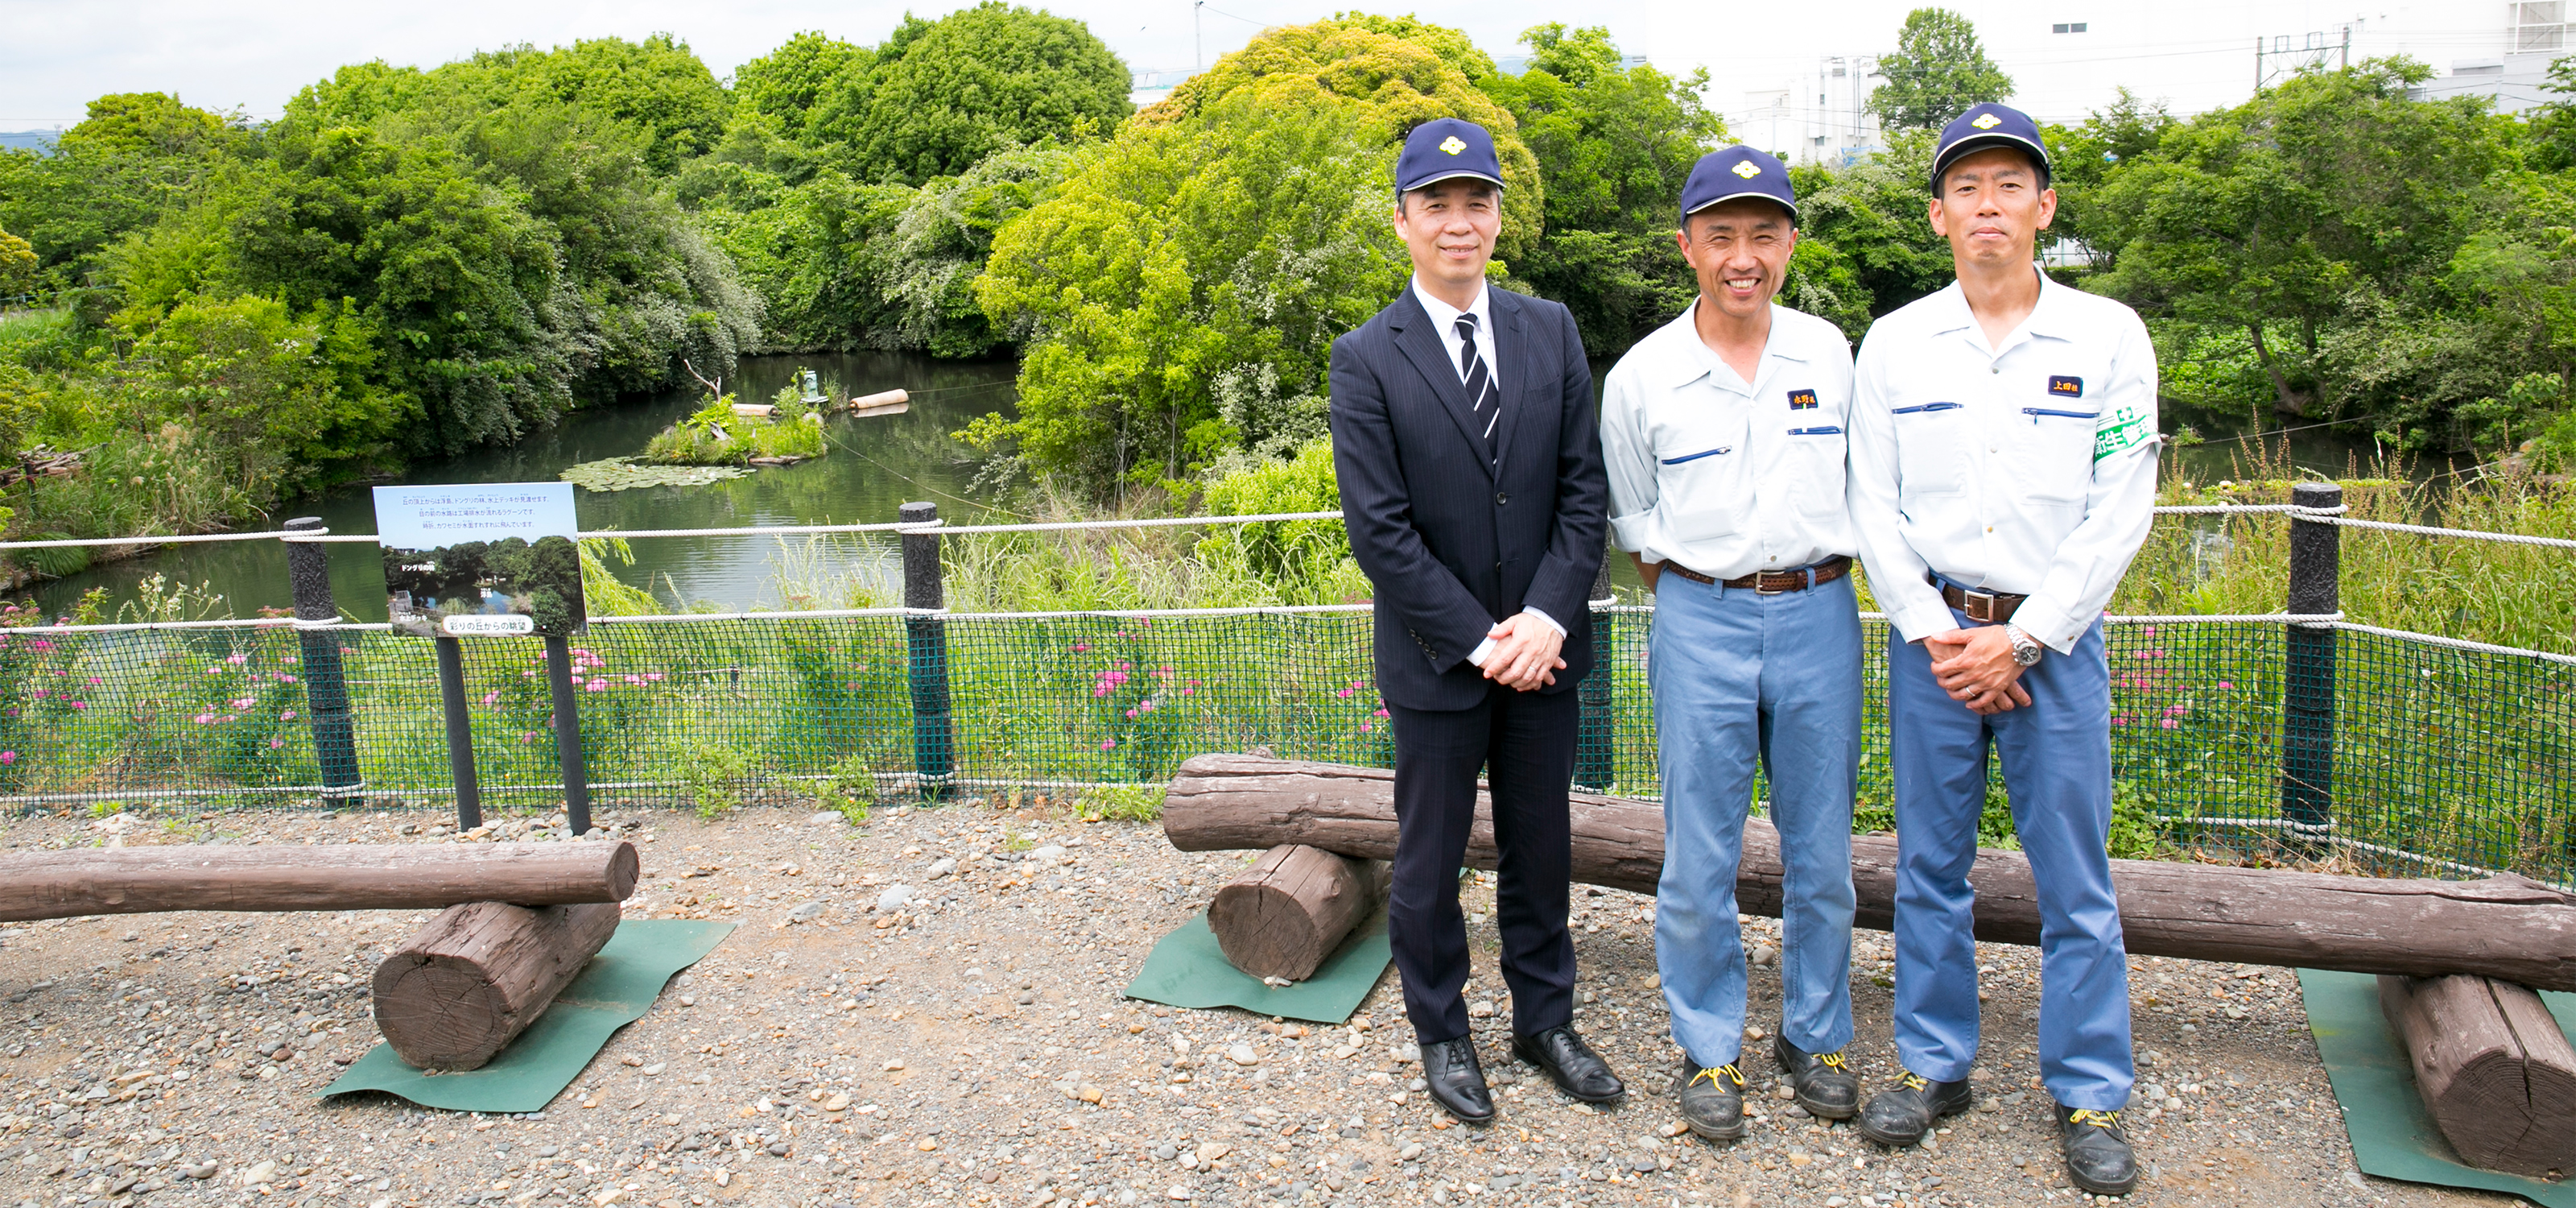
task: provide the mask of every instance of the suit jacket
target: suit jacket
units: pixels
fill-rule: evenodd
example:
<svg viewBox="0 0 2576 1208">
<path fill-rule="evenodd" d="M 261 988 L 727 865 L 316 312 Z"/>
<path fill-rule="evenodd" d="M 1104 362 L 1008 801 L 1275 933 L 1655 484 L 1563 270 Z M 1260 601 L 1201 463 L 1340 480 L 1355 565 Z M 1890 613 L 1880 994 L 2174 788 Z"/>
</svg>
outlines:
<svg viewBox="0 0 2576 1208">
<path fill-rule="evenodd" d="M 1375 590 L 1374 654 L 1381 694 L 1390 703 L 1420 711 L 1474 707 L 1492 686 L 1467 659 L 1494 623 L 1533 605 L 1565 627 L 1564 667 L 1544 692 L 1570 691 L 1591 666 L 1587 601 L 1604 553 L 1608 494 L 1589 368 L 1574 322 L 1565 306 L 1488 286 L 1502 406 L 1496 429 L 1499 469 L 1488 462 L 1463 384 L 1434 324 L 1410 288 L 1365 324 L 1337 339 L 1332 347 L 1330 419 L 1338 483 L 1353 552 Z"/>
</svg>

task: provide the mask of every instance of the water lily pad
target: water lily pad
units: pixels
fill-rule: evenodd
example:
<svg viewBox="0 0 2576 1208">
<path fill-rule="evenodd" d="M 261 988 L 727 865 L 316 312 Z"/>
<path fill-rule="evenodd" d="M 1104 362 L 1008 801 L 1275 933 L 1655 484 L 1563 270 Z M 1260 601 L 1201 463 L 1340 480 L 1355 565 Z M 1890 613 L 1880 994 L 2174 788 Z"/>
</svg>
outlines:
<svg viewBox="0 0 2576 1208">
<path fill-rule="evenodd" d="M 558 478 L 591 491 L 606 492 L 663 486 L 701 486 L 750 475 L 750 469 L 731 466 L 646 465 L 637 457 L 625 455 L 571 466 L 560 471 Z"/>
</svg>

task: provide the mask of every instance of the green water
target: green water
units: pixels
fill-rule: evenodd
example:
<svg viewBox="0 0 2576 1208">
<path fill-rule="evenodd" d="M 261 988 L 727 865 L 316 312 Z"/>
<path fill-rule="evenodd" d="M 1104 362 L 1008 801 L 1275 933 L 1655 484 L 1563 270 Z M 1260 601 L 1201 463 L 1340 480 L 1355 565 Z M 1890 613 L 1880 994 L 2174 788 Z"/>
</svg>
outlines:
<svg viewBox="0 0 2576 1208">
<path fill-rule="evenodd" d="M 634 530 L 893 521 L 902 502 L 932 500 L 951 521 L 986 515 L 972 500 L 972 451 L 949 435 L 980 414 L 1012 407 L 1014 362 L 947 362 L 909 353 L 746 357 L 725 387 L 743 401 L 767 401 L 802 366 L 838 380 L 848 395 L 902 388 L 913 394 L 905 415 L 826 420 L 830 451 L 823 458 L 708 486 L 576 493 L 581 528 Z M 896 548 L 891 535 L 831 538 L 808 553 L 807 539 L 747 538 L 661 538 L 634 541 L 635 562 L 617 573 L 677 608 L 706 601 L 739 610 L 777 606 L 782 568 L 830 578 L 855 574 L 894 584 Z M 657 398 L 583 411 L 514 445 L 420 465 L 382 485 L 551 481 L 569 464 L 640 452 L 653 434 L 697 408 L 704 395 L 695 386 Z M 291 604 L 284 550 L 276 542 L 183 545 L 39 585 L 27 594 L 60 615 L 84 592 L 103 587 L 117 603 L 134 598 L 136 582 L 154 574 L 221 593 L 236 616 Z M 345 613 L 366 622 L 385 619 L 386 595 L 376 546 L 326 545 L 335 600 Z M 357 484 L 286 505 L 278 517 L 319 516 L 334 533 L 374 533 L 370 484 Z"/>
</svg>

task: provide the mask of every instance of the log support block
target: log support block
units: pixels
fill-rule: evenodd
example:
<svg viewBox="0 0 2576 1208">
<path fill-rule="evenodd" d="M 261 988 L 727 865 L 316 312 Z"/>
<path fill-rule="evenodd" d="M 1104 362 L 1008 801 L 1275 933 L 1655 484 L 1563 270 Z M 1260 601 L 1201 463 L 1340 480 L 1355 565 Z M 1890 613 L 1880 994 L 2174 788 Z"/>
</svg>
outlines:
<svg viewBox="0 0 2576 1208">
<path fill-rule="evenodd" d="M 2422 979 L 2382 974 L 2377 983 L 2384 1014 L 2406 1050 L 2425 1108 L 2463 1161 L 2473 1166 L 2554 1180 L 2576 1160 L 2576 1053 L 2537 993 L 2520 985 L 2467 974 Z"/>
<path fill-rule="evenodd" d="M 1230 963 L 1254 977 L 1304 981 L 1374 907 L 1386 882 L 1386 866 L 1380 862 L 1349 859 L 1310 845 L 1282 844 L 1267 851 L 1247 873 L 1217 890 L 1208 911 L 1209 925 Z"/>
<path fill-rule="evenodd" d="M 478 1069 L 542 1015 L 553 999 L 607 942 L 620 921 L 621 908 L 614 903 L 535 907 L 485 902 L 452 906 L 376 967 L 372 983 L 374 1011 L 379 1029 L 401 1059 L 418 1068 L 445 1071 Z"/>
</svg>

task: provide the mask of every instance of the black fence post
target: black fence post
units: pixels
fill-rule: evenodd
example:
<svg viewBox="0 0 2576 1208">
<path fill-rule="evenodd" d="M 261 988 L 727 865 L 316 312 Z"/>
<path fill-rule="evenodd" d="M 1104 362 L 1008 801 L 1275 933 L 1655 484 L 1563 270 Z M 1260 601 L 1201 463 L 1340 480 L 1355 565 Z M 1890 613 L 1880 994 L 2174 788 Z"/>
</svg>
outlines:
<svg viewBox="0 0 2576 1208">
<path fill-rule="evenodd" d="M 2331 845 L 2334 829 L 2332 776 L 2335 744 L 2337 631 L 2330 625 L 2293 623 L 2287 627 L 2282 730 L 2281 808 L 2293 846 L 2318 851 Z M 2331 614 L 2339 612 L 2339 527 L 2292 513 L 2286 610 L 2293 614 Z M 2344 501 L 2342 487 L 2328 483 L 2299 483 L 2292 488 L 2291 503 L 2308 509 L 2339 509 Z"/>
<path fill-rule="evenodd" d="M 914 758 L 920 798 L 927 801 L 942 798 L 953 775 L 953 732 L 945 622 L 940 616 L 916 614 L 906 617 L 909 683 L 914 719 Z M 905 608 L 933 611 L 944 608 L 940 537 L 936 533 L 902 534 L 901 539 Z M 906 524 L 934 524 L 938 518 L 935 502 L 914 502 L 901 505 L 898 518 Z"/>
<path fill-rule="evenodd" d="M 553 726 L 564 790 L 568 831 L 575 836 L 586 834 L 591 828 L 585 756 L 582 750 L 578 706 L 580 694 L 571 681 L 573 668 L 567 638 L 551 635 L 543 637 L 553 711 Z"/>
<path fill-rule="evenodd" d="M 457 829 L 462 832 L 481 825 L 479 790 L 462 669 L 460 639 L 442 636 L 434 638 L 445 725 L 445 734 L 456 798 Z"/>
<path fill-rule="evenodd" d="M 307 708 L 325 799 L 336 807 L 363 795 L 364 784 L 354 746 L 353 726 L 341 657 L 341 635 L 329 628 L 341 619 L 329 584 L 326 553 L 319 543 L 289 540 L 284 542 L 303 664 Z M 325 531 L 324 522 L 315 516 L 289 519 L 284 526 L 288 532 Z"/>
<path fill-rule="evenodd" d="M 1608 792 L 1616 782 L 1614 691 L 1618 619 L 1606 606 L 1615 599 L 1610 580 L 1609 557 L 1606 553 L 1590 594 L 1593 604 L 1590 617 L 1593 664 L 1577 688 L 1580 712 L 1577 750 L 1573 780 L 1577 786 L 1596 792 Z"/>
</svg>

